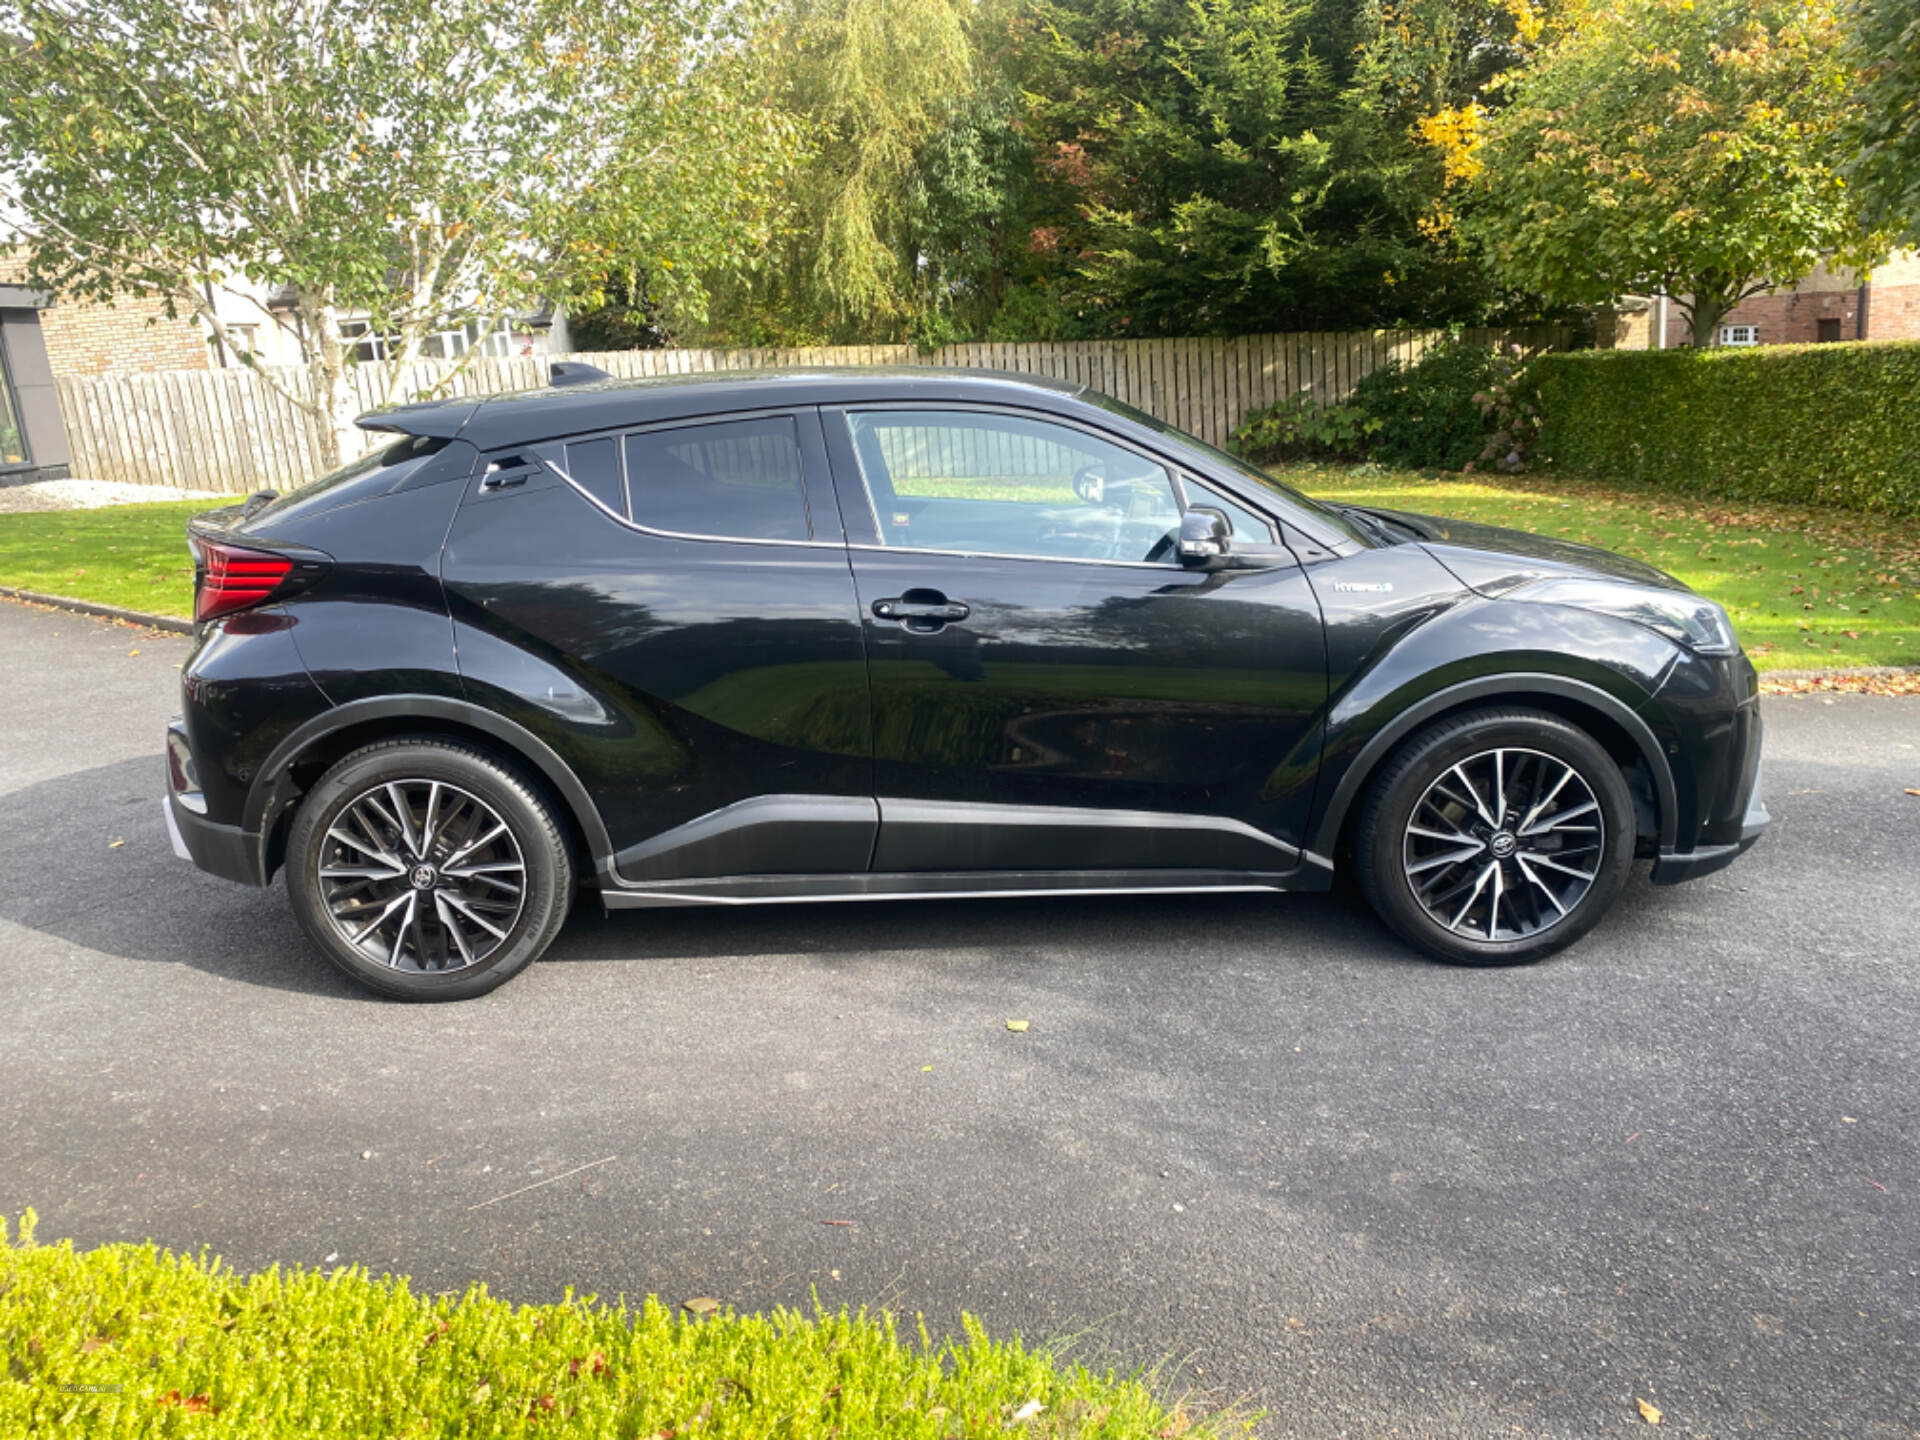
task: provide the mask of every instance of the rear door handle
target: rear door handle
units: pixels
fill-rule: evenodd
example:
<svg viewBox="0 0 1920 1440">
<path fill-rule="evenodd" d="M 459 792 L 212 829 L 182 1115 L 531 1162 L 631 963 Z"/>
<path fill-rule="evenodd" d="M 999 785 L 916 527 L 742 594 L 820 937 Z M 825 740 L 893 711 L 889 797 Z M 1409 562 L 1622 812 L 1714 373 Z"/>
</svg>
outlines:
<svg viewBox="0 0 1920 1440">
<path fill-rule="evenodd" d="M 871 608 L 876 618 L 897 622 L 907 629 L 921 633 L 931 633 L 950 623 L 967 619 L 971 608 L 963 602 L 951 601 L 938 592 L 910 591 L 904 596 L 874 601 Z"/>
</svg>

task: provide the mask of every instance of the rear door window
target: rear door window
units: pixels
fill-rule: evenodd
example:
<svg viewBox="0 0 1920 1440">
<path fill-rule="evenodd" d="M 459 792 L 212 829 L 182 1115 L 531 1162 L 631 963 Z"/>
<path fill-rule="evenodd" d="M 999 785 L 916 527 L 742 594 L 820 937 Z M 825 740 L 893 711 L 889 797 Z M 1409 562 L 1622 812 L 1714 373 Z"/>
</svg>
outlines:
<svg viewBox="0 0 1920 1440">
<path fill-rule="evenodd" d="M 629 513 L 633 521 L 649 528 L 702 537 L 802 541 L 810 539 L 801 456 L 795 422 L 789 415 L 660 428 L 625 436 L 623 444 Z"/>
<path fill-rule="evenodd" d="M 611 436 L 566 444 L 564 448 L 564 471 L 576 484 L 619 516 L 628 513 L 617 441 Z"/>
</svg>

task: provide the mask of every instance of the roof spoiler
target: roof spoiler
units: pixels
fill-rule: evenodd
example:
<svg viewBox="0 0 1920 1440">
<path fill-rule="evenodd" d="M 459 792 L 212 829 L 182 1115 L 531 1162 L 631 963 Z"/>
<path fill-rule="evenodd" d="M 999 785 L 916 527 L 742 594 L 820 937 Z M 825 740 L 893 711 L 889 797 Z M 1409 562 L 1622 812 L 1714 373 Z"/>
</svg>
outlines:
<svg viewBox="0 0 1920 1440">
<path fill-rule="evenodd" d="M 445 439 L 454 439 L 481 403 L 478 398 L 458 398 L 399 405 L 365 413 L 355 419 L 355 425 L 364 430 Z"/>
</svg>

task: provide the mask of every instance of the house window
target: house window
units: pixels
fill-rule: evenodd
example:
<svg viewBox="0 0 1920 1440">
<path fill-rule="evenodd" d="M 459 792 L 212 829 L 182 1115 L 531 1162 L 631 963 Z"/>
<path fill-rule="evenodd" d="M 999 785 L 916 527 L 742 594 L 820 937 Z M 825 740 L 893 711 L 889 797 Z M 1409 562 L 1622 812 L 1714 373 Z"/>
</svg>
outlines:
<svg viewBox="0 0 1920 1440">
<path fill-rule="evenodd" d="M 1817 339 L 1821 342 L 1836 342 L 1842 340 L 1841 321 L 1838 317 L 1826 318 L 1818 318 L 1818 332 Z"/>
<path fill-rule="evenodd" d="M 256 355 L 260 354 L 259 343 L 259 325 L 255 323 L 230 323 L 224 326 L 232 349 L 236 355 Z"/>
<path fill-rule="evenodd" d="M 1720 332 L 1720 343 L 1725 346 L 1754 346 L 1760 343 L 1758 325 L 1721 325 Z"/>
<path fill-rule="evenodd" d="M 0 466 L 25 465 L 29 460 L 24 435 L 14 403 L 4 348 L 0 344 Z"/>
<path fill-rule="evenodd" d="M 347 350 L 357 361 L 365 364 L 389 359 L 389 338 L 374 331 L 368 320 L 348 320 L 341 323 L 341 335 Z"/>
</svg>

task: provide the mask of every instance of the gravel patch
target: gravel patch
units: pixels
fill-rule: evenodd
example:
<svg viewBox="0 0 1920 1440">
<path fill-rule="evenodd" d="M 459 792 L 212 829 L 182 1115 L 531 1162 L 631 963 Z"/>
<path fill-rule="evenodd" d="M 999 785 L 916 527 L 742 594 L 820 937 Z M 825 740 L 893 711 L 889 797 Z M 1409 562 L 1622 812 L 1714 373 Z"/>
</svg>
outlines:
<svg viewBox="0 0 1920 1440">
<path fill-rule="evenodd" d="M 238 503 L 243 497 L 213 491 L 84 479 L 64 479 L 0 485 L 0 513 L 100 508 L 114 505 L 159 503 L 188 500 L 227 501 Z"/>
</svg>

